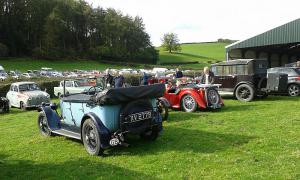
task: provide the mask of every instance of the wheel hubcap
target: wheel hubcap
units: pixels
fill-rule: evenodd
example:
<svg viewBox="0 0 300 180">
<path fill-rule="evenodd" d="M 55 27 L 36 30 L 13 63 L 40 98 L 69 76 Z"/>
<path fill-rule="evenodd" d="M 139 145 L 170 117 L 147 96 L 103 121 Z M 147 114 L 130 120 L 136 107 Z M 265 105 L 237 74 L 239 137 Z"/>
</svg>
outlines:
<svg viewBox="0 0 300 180">
<path fill-rule="evenodd" d="M 194 108 L 195 104 L 195 102 L 193 98 L 189 96 L 187 97 L 185 97 L 184 102 L 184 104 L 185 108 L 190 110 Z"/>
<path fill-rule="evenodd" d="M 239 96 L 244 99 L 250 98 L 249 97 L 251 93 L 249 89 L 247 88 L 241 88 L 239 91 Z"/>
<path fill-rule="evenodd" d="M 293 85 L 291 86 L 290 86 L 289 90 L 289 94 L 292 96 L 297 96 L 299 93 L 299 87 L 294 85 Z"/>
<path fill-rule="evenodd" d="M 94 149 L 96 148 L 97 141 L 96 140 L 95 130 L 92 126 L 88 126 L 84 129 L 86 130 L 85 133 L 86 131 L 85 139 L 89 147 L 89 148 Z"/>
</svg>

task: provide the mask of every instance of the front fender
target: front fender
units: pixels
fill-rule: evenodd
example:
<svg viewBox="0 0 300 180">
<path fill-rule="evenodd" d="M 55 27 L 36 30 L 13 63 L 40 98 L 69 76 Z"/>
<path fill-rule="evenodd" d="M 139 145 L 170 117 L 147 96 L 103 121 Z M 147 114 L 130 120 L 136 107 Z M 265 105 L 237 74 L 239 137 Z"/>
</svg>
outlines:
<svg viewBox="0 0 300 180">
<path fill-rule="evenodd" d="M 61 128 L 61 121 L 60 123 L 61 118 L 59 116 L 56 112 L 57 111 L 52 110 L 50 106 L 41 106 L 43 107 L 39 107 L 38 110 L 39 112 L 43 112 L 46 116 L 49 127 L 51 131 Z"/>
<path fill-rule="evenodd" d="M 188 90 L 184 91 L 181 95 L 180 93 L 180 99 L 181 101 L 182 97 L 188 94 L 194 97 L 197 103 L 200 108 L 205 108 L 203 109 L 207 108 L 207 105 L 205 99 L 205 92 L 203 95 L 202 93 L 197 91 L 198 90 L 191 89 L 193 90 Z"/>
<path fill-rule="evenodd" d="M 100 139 L 101 145 L 102 148 L 106 148 L 110 146 L 109 143 L 109 142 L 111 138 L 111 134 L 109 130 L 103 124 L 99 117 L 94 113 L 90 112 L 90 113 L 85 114 L 83 118 L 82 119 L 80 128 L 82 133 L 82 126 L 85 120 L 87 119 L 91 119 L 94 123 L 95 124 L 98 131 L 100 135 Z M 82 139 L 82 136 L 81 137 Z"/>
</svg>

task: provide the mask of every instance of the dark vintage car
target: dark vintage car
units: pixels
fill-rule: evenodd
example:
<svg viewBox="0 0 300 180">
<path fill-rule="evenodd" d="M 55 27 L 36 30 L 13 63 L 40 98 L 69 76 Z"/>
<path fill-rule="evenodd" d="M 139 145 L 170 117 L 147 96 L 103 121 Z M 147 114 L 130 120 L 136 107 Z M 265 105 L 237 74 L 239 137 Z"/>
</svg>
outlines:
<svg viewBox="0 0 300 180">
<path fill-rule="evenodd" d="M 185 111 L 186 112 L 193 112 L 197 110 L 198 109 L 217 109 L 221 108 L 224 104 L 222 99 L 219 94 L 217 88 L 219 87 L 216 85 L 204 84 L 200 85 L 191 83 L 192 84 L 185 84 L 175 89 L 168 85 L 164 94 L 164 98 L 167 103 L 170 108 L 175 109 L 181 109 Z M 164 100 L 161 97 L 160 100 Z"/>
<path fill-rule="evenodd" d="M 232 95 L 241 101 L 247 101 L 245 102 L 251 101 L 256 97 L 266 97 L 268 93 L 266 89 L 267 81 L 267 74 L 268 62 L 267 60 L 253 59 L 236 59 L 238 60 L 233 60 L 226 62 L 222 62 L 212 65 L 211 69 L 215 76 L 215 79 L 214 83 L 221 84 L 219 91 L 221 95 Z"/>
<path fill-rule="evenodd" d="M 156 85 L 122 88 L 107 89 L 100 92 L 96 92 L 91 89 L 87 92 L 83 93 L 68 95 L 65 94 L 60 97 L 60 105 L 61 113 L 57 113 L 57 105 L 53 104 L 43 105 L 39 108 L 40 113 L 38 119 L 38 123 L 39 129 L 42 135 L 49 136 L 55 134 L 61 135 L 77 139 L 82 141 L 88 153 L 92 155 L 99 155 L 103 153 L 104 149 L 114 146 L 123 145 L 127 147 L 126 138 L 128 134 L 138 135 L 142 138 L 148 140 L 155 140 L 159 135 L 162 130 L 162 118 L 157 108 L 157 98 L 162 97 L 165 90 L 164 84 L 154 84 Z"/>
<path fill-rule="evenodd" d="M 268 74 L 273 73 L 280 73 L 287 74 L 288 76 L 287 88 L 285 92 L 286 94 L 287 92 L 289 96 L 299 96 L 300 92 L 300 67 L 274 67 L 276 68 L 272 68 L 268 69 Z"/>
<path fill-rule="evenodd" d="M 0 113 L 5 113 L 9 112 L 9 100 L 8 99 L 4 97 L 0 97 Z"/>
</svg>

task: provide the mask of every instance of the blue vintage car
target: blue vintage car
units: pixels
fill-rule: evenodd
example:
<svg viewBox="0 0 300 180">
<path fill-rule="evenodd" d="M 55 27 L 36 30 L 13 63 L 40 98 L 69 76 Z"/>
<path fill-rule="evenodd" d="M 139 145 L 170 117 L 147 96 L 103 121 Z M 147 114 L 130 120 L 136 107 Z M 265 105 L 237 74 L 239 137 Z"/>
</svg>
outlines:
<svg viewBox="0 0 300 180">
<path fill-rule="evenodd" d="M 94 155 L 101 155 L 105 149 L 114 146 L 122 145 L 126 146 L 128 145 L 125 141 L 127 134 L 133 134 L 138 135 L 147 140 L 155 140 L 162 130 L 162 119 L 157 107 L 157 98 L 162 97 L 166 86 L 162 84 L 156 84 L 156 85 L 122 88 L 107 89 L 100 92 L 89 92 L 77 94 L 63 95 L 60 99 L 60 109 L 61 113 L 57 113 L 57 104 L 43 104 L 39 109 L 40 113 L 38 117 L 38 124 L 41 134 L 45 136 L 57 135 L 61 135 L 81 140 L 89 154 Z"/>
</svg>

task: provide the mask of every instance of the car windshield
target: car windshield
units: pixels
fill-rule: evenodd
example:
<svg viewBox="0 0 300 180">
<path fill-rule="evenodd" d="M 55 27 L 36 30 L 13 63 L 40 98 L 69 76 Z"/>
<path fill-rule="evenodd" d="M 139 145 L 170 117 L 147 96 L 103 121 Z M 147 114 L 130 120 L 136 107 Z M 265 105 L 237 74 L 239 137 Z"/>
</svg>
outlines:
<svg viewBox="0 0 300 180">
<path fill-rule="evenodd" d="M 21 84 L 23 85 L 19 85 L 19 89 L 20 93 L 22 91 L 31 91 L 40 90 L 40 89 L 37 84 Z"/>
<path fill-rule="evenodd" d="M 300 75 L 300 68 L 296 68 L 295 70 L 298 75 Z"/>
</svg>

